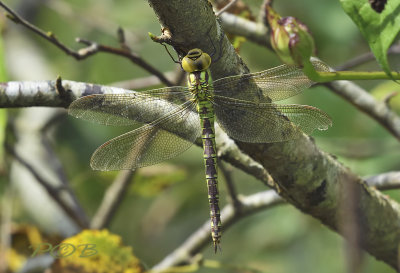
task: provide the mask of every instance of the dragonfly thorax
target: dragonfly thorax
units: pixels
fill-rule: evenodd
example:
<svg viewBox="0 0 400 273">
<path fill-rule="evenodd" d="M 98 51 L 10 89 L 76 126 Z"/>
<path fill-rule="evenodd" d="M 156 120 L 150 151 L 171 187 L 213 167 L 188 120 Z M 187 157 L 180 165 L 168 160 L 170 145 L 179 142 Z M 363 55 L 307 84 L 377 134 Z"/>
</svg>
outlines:
<svg viewBox="0 0 400 273">
<path fill-rule="evenodd" d="M 190 73 L 188 77 L 188 85 L 189 89 L 195 97 L 196 99 L 203 100 L 209 100 L 211 99 L 211 95 L 209 91 L 209 77 L 208 70 L 204 71 L 198 71 Z"/>
</svg>

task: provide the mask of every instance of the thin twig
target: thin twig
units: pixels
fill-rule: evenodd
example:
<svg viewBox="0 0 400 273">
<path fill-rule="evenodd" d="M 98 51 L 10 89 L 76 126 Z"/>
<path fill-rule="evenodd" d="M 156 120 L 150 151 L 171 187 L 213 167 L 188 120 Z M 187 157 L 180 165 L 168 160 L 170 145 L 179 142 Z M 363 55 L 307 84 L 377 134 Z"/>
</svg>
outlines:
<svg viewBox="0 0 400 273">
<path fill-rule="evenodd" d="M 159 78 L 153 75 L 151 76 L 150 76 L 128 80 L 124 81 L 114 82 L 109 85 L 113 86 L 131 90 L 135 90 L 152 87 L 153 86 L 161 84 Z M 169 71 L 165 73 L 164 74 L 164 75 L 168 80 L 172 82 L 174 86 L 179 85 L 177 86 L 182 85 L 182 81 L 185 79 L 186 73 L 179 67 L 177 67 L 178 69 L 174 71 Z"/>
<path fill-rule="evenodd" d="M 271 49 L 270 43 L 268 38 L 268 28 L 265 27 L 264 24 L 252 22 L 250 21 L 232 14 L 225 13 L 220 16 L 225 32 L 229 33 L 242 36 L 251 41 Z M 334 68 L 339 71 L 349 69 L 353 67 L 375 59 L 373 53 L 369 52 L 356 57 L 341 65 Z M 387 53 L 390 54 L 400 54 L 400 41 L 390 47 Z M 262 8 L 260 12 L 264 12 Z M 265 3 L 264 4 L 261 6 L 265 6 Z M 267 0 L 266 2 L 271 2 Z"/>
<path fill-rule="evenodd" d="M 390 108 L 390 104 L 391 98 L 392 100 L 395 96 L 399 95 L 399 92 L 397 91 L 393 91 L 395 92 L 392 92 L 388 94 L 383 98 L 383 102 L 385 103 L 388 108 Z"/>
<path fill-rule="evenodd" d="M 11 248 L 11 229 L 12 219 L 13 203 L 15 192 L 15 190 L 7 183 L 1 202 L 2 204 L 0 212 L 0 268 L 0 272 L 6 272 L 7 269 L 10 262 L 8 258 L 8 252 Z"/>
<path fill-rule="evenodd" d="M 106 45 L 98 44 L 95 42 L 80 38 L 76 38 L 76 42 L 83 43 L 89 46 L 78 51 L 78 55 L 87 57 L 94 54 L 98 52 L 105 52 L 124 57 L 130 60 L 158 78 L 160 79 L 160 81 L 168 86 L 172 86 L 174 84 L 166 78 L 160 71 L 149 64 L 145 61 L 139 56 L 137 54 L 130 51 L 125 48 L 119 48 L 111 47 Z"/>
<path fill-rule="evenodd" d="M 261 192 L 248 196 L 240 198 L 243 213 L 239 215 L 235 213 L 233 205 L 231 204 L 226 205 L 221 211 L 221 215 L 223 227 L 223 231 L 225 231 L 233 224 L 241 219 L 263 210 L 273 207 L 280 204 L 284 204 L 285 200 L 281 197 L 273 190 L 266 190 L 268 191 Z M 158 271 L 180 264 L 187 262 L 203 248 L 209 244 L 210 238 L 210 225 L 208 220 L 201 227 L 194 232 L 177 248 L 156 265 L 152 270 Z M 370 186 L 376 187 L 383 190 L 388 189 L 400 188 L 400 172 L 389 172 L 367 178 L 368 184 Z M 386 181 L 383 184 L 382 181 Z"/>
<path fill-rule="evenodd" d="M 27 162 L 10 146 L 5 145 L 7 152 L 11 154 L 18 162 L 30 171 L 30 172 L 44 189 L 48 192 L 49 195 L 64 211 L 80 228 L 84 229 L 88 227 L 88 226 L 77 214 L 61 197 L 61 188 L 57 189 L 53 188 L 36 170 L 36 169 Z"/>
<path fill-rule="evenodd" d="M 131 90 L 136 90 L 144 88 L 148 88 L 152 86 L 158 85 L 161 83 L 158 77 L 157 77 L 153 75 L 150 76 L 121 81 L 111 83 L 110 85 L 113 86 Z M 167 79 L 169 79 L 172 83 L 174 76 L 175 72 L 171 71 L 169 71 L 164 74 Z"/>
<path fill-rule="evenodd" d="M 207 221 L 189 237 L 176 249 L 152 269 L 156 271 L 164 269 L 186 262 L 210 242 L 210 231 L 211 229 L 209 221 Z M 251 215 L 253 213 L 272 206 L 284 203 L 283 199 L 272 190 L 261 192 L 253 195 L 241 198 L 243 212 L 240 216 L 234 212 L 235 210 L 232 204 L 226 205 L 221 211 L 221 216 L 224 230 L 225 230 L 236 221 L 243 217 Z"/>
<path fill-rule="evenodd" d="M 268 11 L 269 11 L 268 7 L 272 5 L 272 0 L 264 0 L 261 6 L 259 14 L 260 21 L 268 28 L 270 28 L 269 22 L 268 19 Z"/>
<path fill-rule="evenodd" d="M 86 214 L 73 190 L 71 188 L 66 174 L 50 142 L 49 138 L 47 134 L 49 130 L 53 128 L 54 125 L 60 121 L 60 119 L 65 118 L 65 113 L 58 113 L 50 119 L 47 122 L 41 129 L 41 142 L 44 148 L 48 155 L 52 160 L 48 160 L 51 162 L 53 168 L 57 174 L 57 176 L 63 185 L 63 189 L 67 192 L 73 201 L 73 203 L 77 217 L 83 220 L 81 221 L 87 226 L 89 222 Z"/>
<path fill-rule="evenodd" d="M 81 25 L 87 26 L 91 30 L 98 31 L 106 34 L 110 36 L 115 34 L 115 29 L 118 29 L 118 25 L 112 21 L 107 21 L 104 16 L 98 16 L 98 13 L 94 12 L 92 13 L 89 11 L 84 13 L 84 17 L 67 1 L 63 0 L 61 1 L 43 1 L 45 6 L 54 12 L 58 15 L 63 17 L 64 20 L 68 21 L 72 21 Z M 132 42 L 137 42 L 139 38 L 134 35 L 129 35 Z"/>
<path fill-rule="evenodd" d="M 231 2 L 229 3 L 217 12 L 216 14 L 217 18 L 219 16 L 226 11 L 231 7 L 238 1 L 236 0 L 231 0 Z"/>
<path fill-rule="evenodd" d="M 400 183 L 400 172 L 387 172 L 389 173 L 384 173 L 373 176 L 368 177 L 365 179 L 368 185 L 372 187 L 375 187 L 381 190 L 386 190 L 399 189 Z"/>
<path fill-rule="evenodd" d="M 232 203 L 235 209 L 235 212 L 240 214 L 241 212 L 241 203 L 238 197 L 237 193 L 232 176 L 232 169 L 230 166 L 226 166 L 223 162 L 219 162 L 218 166 L 222 173 L 225 179 L 225 180 L 227 187 L 228 192 Z"/>
<path fill-rule="evenodd" d="M 107 190 L 103 198 L 102 202 L 97 211 L 91 222 L 90 227 L 93 229 L 100 229 L 104 228 L 108 226 L 118 207 L 121 203 L 126 192 L 127 192 L 127 188 L 131 185 L 132 179 L 134 172 L 129 170 L 124 170 L 126 171 L 121 171 L 115 180 L 112 184 Z"/>
<path fill-rule="evenodd" d="M 236 35 L 245 37 L 245 38 L 250 40 L 262 46 L 269 48 L 271 48 L 270 43 L 268 37 L 268 28 L 264 24 L 260 23 L 253 22 L 244 18 L 228 13 L 224 13 L 220 15 L 221 23 L 225 32 Z"/>
<path fill-rule="evenodd" d="M 218 123 L 216 123 L 216 141 L 218 149 L 218 158 L 225 161 L 229 163 L 233 166 L 246 172 L 250 174 L 262 182 L 268 187 L 273 188 L 278 191 L 280 191 L 272 178 L 262 165 L 241 151 L 235 142 L 219 127 Z"/>
<path fill-rule="evenodd" d="M 34 82 L 14 82 L 0 83 L 0 91 L 2 95 L 0 98 L 0 108 L 9 107 L 44 106 L 57 107 L 67 107 L 70 102 L 62 101 L 56 91 L 56 81 L 36 81 Z M 218 148 L 218 157 L 225 161 L 262 181 L 266 185 L 273 187 L 275 186 L 272 179 L 262 165 L 241 151 L 233 140 L 216 124 L 216 140 Z M 127 93 L 131 94 L 135 92 L 120 88 L 104 86 L 64 80 L 61 83 L 64 89 L 71 93 L 71 96 L 77 99 L 88 94 Z M 168 113 L 162 111 L 163 108 L 159 108 L 160 113 L 155 113 L 154 118 L 160 117 Z M 135 111 L 144 111 L 140 104 Z M 195 144 L 201 145 L 201 142 Z"/>
<path fill-rule="evenodd" d="M 367 52 L 369 53 L 362 54 L 351 59 L 345 63 L 335 68 L 337 70 L 347 70 L 360 65 L 367 62 L 371 61 L 376 60 L 374 54 L 371 52 Z M 387 53 L 388 55 L 393 54 L 400 54 L 400 42 L 396 43 L 390 47 Z"/>
<path fill-rule="evenodd" d="M 400 141 L 400 117 L 385 104 L 384 102 L 376 100 L 374 97 L 357 85 L 349 81 L 336 81 L 326 84 L 332 91 L 341 96 L 355 106 L 360 110 L 368 115 L 377 121 L 385 128 L 395 137 Z"/>
<path fill-rule="evenodd" d="M 118 27 L 117 31 L 118 41 L 120 45 L 121 48 L 130 52 L 132 51 L 130 47 L 127 45 L 125 37 L 125 33 L 122 27 Z"/>
<path fill-rule="evenodd" d="M 136 54 L 131 52 L 125 48 L 116 48 L 104 45 L 99 44 L 86 40 L 77 38 L 77 41 L 88 45 L 88 47 L 75 51 L 65 45 L 60 41 L 56 37 L 52 32 L 46 32 L 42 30 L 34 25 L 30 23 L 21 17 L 15 12 L 1 1 L 0 2 L 0 6 L 4 8 L 8 12 L 7 17 L 15 23 L 20 24 L 33 32 L 56 46 L 68 55 L 72 56 L 77 60 L 82 60 L 86 58 L 99 52 L 104 52 L 113 54 L 121 56 L 127 58 L 147 71 L 152 74 L 158 77 L 160 81 L 169 86 L 173 85 L 160 71 L 152 66 L 146 62 Z"/>
<path fill-rule="evenodd" d="M 1 1 L 0 2 L 0 6 L 4 8 L 8 13 L 6 15 L 9 19 L 18 24 L 22 25 L 33 32 L 52 43 L 58 47 L 63 51 L 69 55 L 73 56 L 78 59 L 82 57 L 80 55 L 63 44 L 55 37 L 53 33 L 49 32 L 45 32 L 22 18 L 15 12 Z"/>
</svg>

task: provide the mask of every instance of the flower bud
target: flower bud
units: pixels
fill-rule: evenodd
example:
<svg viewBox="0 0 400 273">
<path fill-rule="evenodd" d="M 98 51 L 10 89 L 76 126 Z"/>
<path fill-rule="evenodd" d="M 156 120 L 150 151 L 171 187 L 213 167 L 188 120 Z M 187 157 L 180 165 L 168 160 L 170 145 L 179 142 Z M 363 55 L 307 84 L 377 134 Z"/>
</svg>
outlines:
<svg viewBox="0 0 400 273">
<path fill-rule="evenodd" d="M 308 61 L 315 51 L 315 44 L 312 36 L 309 32 L 306 26 L 294 17 L 285 17 L 283 18 L 278 14 L 269 6 L 267 6 L 267 19 L 271 30 L 270 34 L 271 44 L 273 48 L 279 57 L 284 63 L 301 66 L 303 65 L 304 61 Z"/>
</svg>

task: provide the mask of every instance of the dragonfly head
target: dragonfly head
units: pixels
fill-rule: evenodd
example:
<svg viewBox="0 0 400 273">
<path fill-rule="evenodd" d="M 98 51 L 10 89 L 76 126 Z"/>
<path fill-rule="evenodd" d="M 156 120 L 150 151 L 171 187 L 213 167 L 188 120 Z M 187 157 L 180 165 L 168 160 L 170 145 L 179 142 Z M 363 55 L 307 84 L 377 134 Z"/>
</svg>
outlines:
<svg viewBox="0 0 400 273">
<path fill-rule="evenodd" d="M 201 50 L 202 49 L 191 49 L 187 54 L 182 60 L 182 67 L 186 72 L 190 73 L 198 71 L 204 71 L 208 69 L 211 63 L 211 57 L 206 53 Z"/>
</svg>

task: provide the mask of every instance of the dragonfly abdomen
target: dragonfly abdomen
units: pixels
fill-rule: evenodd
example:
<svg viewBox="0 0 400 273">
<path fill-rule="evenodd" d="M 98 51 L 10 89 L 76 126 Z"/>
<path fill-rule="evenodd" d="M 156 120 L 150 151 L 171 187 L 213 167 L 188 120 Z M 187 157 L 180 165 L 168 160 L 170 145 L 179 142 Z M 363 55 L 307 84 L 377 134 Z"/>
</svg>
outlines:
<svg viewBox="0 0 400 273">
<path fill-rule="evenodd" d="M 202 131 L 203 155 L 204 161 L 209 203 L 210 208 L 211 228 L 211 234 L 216 252 L 220 242 L 221 236 L 221 225 L 219 205 L 218 180 L 216 147 L 215 140 L 214 117 L 214 111 L 211 102 L 207 100 L 200 100 L 198 103 L 198 110 L 200 118 Z"/>
</svg>

